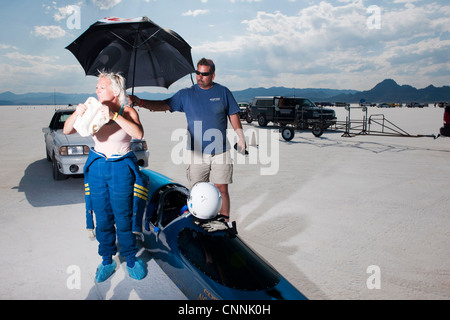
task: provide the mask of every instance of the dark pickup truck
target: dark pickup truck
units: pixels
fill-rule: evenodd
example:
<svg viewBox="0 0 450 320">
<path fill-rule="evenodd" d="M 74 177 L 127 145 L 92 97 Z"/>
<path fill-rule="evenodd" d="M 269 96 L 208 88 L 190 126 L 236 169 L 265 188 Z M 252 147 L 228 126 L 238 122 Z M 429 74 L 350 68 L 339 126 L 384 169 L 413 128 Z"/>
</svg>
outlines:
<svg viewBox="0 0 450 320">
<path fill-rule="evenodd" d="M 281 127 L 282 136 L 286 140 L 290 140 L 294 137 L 294 129 L 303 130 L 311 129 L 313 134 L 318 137 L 322 135 L 324 130 L 332 125 L 336 124 L 337 118 L 334 110 L 315 106 L 313 102 L 306 98 L 292 97 L 285 97 L 278 96 L 274 97 L 255 97 L 252 101 L 249 110 L 249 115 L 247 123 L 257 119 L 259 126 L 265 127 L 270 122 Z"/>
</svg>

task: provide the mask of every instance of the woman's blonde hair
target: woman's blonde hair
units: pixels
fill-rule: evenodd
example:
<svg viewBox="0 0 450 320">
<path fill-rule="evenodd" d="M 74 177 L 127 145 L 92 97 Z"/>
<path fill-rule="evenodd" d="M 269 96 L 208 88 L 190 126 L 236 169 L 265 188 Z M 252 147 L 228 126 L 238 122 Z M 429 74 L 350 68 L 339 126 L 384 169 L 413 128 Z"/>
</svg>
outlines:
<svg viewBox="0 0 450 320">
<path fill-rule="evenodd" d="M 126 92 L 125 79 L 120 73 L 108 72 L 104 70 L 100 71 L 98 77 L 101 78 L 105 78 L 110 80 L 111 82 L 111 88 L 115 96 L 117 96 L 120 104 L 123 105 L 127 105 L 128 101 Z"/>
</svg>

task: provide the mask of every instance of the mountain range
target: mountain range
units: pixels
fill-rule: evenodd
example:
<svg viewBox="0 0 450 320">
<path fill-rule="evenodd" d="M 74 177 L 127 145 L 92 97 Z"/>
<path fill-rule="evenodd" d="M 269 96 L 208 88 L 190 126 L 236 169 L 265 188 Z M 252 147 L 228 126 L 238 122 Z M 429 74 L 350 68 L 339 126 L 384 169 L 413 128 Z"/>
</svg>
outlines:
<svg viewBox="0 0 450 320">
<path fill-rule="evenodd" d="M 377 84 L 374 88 L 366 91 L 327 89 L 320 89 L 308 88 L 304 89 L 280 87 L 264 88 L 251 88 L 239 91 L 233 91 L 233 95 L 238 102 L 247 102 L 256 96 L 290 96 L 305 97 L 316 102 L 335 102 L 358 103 L 362 100 L 374 103 L 399 103 L 397 102 L 406 103 L 414 102 L 425 103 L 450 102 L 450 86 L 436 87 L 432 85 L 422 89 L 418 89 L 408 85 L 398 85 L 393 79 L 387 79 Z M 71 104 L 75 105 L 86 100 L 89 96 L 96 96 L 95 93 L 76 94 L 72 94 L 52 92 L 17 94 L 7 91 L 0 94 L 0 105 L 67 105 Z M 173 93 L 168 94 L 144 92 L 139 94 L 140 98 L 155 100 L 161 100 L 169 98 Z"/>
</svg>

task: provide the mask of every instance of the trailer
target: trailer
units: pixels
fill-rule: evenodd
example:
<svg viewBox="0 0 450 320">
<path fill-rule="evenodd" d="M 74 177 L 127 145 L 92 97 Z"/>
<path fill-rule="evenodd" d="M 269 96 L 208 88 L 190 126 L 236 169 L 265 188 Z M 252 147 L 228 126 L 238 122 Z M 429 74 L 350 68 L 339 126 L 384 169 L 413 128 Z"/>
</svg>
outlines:
<svg viewBox="0 0 450 320">
<path fill-rule="evenodd" d="M 295 130 L 311 130 L 314 136 L 320 137 L 326 129 L 335 124 L 337 120 L 335 111 L 334 110 L 316 106 L 312 101 L 306 98 L 274 96 L 272 97 L 257 97 L 252 100 L 249 110 L 249 116 L 247 122 L 251 123 L 253 120 L 257 120 L 259 126 L 264 127 L 271 121 L 274 126 L 279 128 L 282 136 L 284 140 L 288 141 L 292 140 L 295 134 Z"/>
</svg>

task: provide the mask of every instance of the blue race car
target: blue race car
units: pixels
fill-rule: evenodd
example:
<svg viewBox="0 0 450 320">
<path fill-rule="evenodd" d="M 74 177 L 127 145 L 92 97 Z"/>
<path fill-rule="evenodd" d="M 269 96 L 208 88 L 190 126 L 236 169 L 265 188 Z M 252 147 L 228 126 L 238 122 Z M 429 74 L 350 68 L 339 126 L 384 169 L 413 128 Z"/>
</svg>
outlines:
<svg viewBox="0 0 450 320">
<path fill-rule="evenodd" d="M 144 246 L 163 270 L 189 299 L 214 300 L 301 300 L 308 299 L 292 285 L 278 272 L 240 239 L 234 228 L 213 232 L 207 232 L 190 212 L 185 210 L 190 191 L 185 187 L 165 176 L 148 169 L 141 169 L 142 173 L 149 178 L 149 193 L 143 219 L 143 236 Z"/>
</svg>

